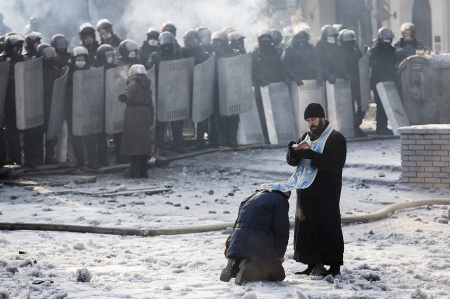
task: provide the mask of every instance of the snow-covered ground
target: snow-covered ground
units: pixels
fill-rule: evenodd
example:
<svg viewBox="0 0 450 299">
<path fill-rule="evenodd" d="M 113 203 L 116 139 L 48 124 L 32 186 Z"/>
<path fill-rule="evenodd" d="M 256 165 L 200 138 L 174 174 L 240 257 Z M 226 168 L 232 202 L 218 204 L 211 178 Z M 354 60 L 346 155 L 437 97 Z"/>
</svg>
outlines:
<svg viewBox="0 0 450 299">
<path fill-rule="evenodd" d="M 0 231 L 0 298 L 127 298 L 364 298 L 409 299 L 450 298 L 450 225 L 445 223 L 449 213 L 448 206 L 426 206 L 398 212 L 385 219 L 371 223 L 343 225 L 345 244 L 344 265 L 341 269 L 342 275 L 335 279 L 294 275 L 295 271 L 303 270 L 305 266 L 293 261 L 292 230 L 284 264 L 287 277 L 281 283 L 255 282 L 240 286 L 235 285 L 233 279 L 227 283 L 219 281 L 219 273 L 226 263 L 223 253 L 227 231 L 151 237 L 122 236 L 40 231 Z M 169 228 L 234 222 L 240 202 L 263 183 L 287 180 L 295 169 L 285 164 L 285 148 L 276 148 L 212 153 L 172 162 L 168 167 L 149 169 L 150 179 L 126 179 L 122 173 L 96 175 L 96 182 L 51 187 L 47 185 L 34 187 L 0 186 L 0 222 L 50 223 L 121 228 Z M 391 204 L 429 198 L 450 198 L 450 190 L 422 190 L 399 183 L 401 172 L 399 139 L 349 142 L 341 202 L 342 216 L 360 215 L 375 212 Z M 137 191 L 131 196 L 98 197 L 76 194 L 76 191 L 122 191 L 152 186 L 173 188 L 170 192 L 148 195 Z M 295 194 L 291 197 L 290 218 L 294 220 Z M 88 282 L 77 282 L 77 270 L 81 270 Z M 36 173 L 27 179 L 38 178 Z"/>
</svg>

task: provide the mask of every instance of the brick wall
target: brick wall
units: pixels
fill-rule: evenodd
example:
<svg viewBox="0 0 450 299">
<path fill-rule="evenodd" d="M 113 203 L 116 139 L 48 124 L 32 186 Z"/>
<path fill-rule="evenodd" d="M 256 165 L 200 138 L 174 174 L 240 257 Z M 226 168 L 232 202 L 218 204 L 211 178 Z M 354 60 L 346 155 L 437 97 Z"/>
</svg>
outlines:
<svg viewBox="0 0 450 299">
<path fill-rule="evenodd" d="M 401 139 L 402 179 L 402 183 L 409 183 L 414 184 L 421 188 L 432 189 L 439 188 L 450 189 L 450 125 L 422 125 L 418 126 L 402 127 L 398 129 Z"/>
</svg>

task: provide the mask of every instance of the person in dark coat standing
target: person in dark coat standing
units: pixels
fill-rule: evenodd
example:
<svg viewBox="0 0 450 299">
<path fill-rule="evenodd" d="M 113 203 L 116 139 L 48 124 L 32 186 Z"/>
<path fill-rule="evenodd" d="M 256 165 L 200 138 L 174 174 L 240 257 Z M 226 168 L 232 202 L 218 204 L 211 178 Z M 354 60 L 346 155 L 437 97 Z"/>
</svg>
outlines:
<svg viewBox="0 0 450 299">
<path fill-rule="evenodd" d="M 237 136 L 240 118 L 239 114 L 224 116 L 220 115 L 220 102 L 219 89 L 224 87 L 219 86 L 219 60 L 223 58 L 230 58 L 239 55 L 239 52 L 230 47 L 227 34 L 223 31 L 217 31 L 213 33 L 211 38 L 213 45 L 215 61 L 214 95 L 214 104 L 213 113 L 210 118 L 210 130 L 208 138 L 209 139 L 208 146 L 212 148 L 218 147 L 220 145 L 224 145 L 233 148 L 238 147 Z"/>
<path fill-rule="evenodd" d="M 307 122 L 310 131 L 304 134 L 297 143 L 293 141 L 289 142 L 286 158 L 288 164 L 298 167 L 285 188 L 297 190 L 297 201 L 294 236 L 294 260 L 308 265 L 307 269 L 295 274 L 318 275 L 340 275 L 340 267 L 343 263 L 344 243 L 341 227 L 341 217 L 339 205 L 342 185 L 342 170 L 345 163 L 347 150 L 345 137 L 339 132 L 333 129 L 332 125 L 325 118 L 324 110 L 320 104 L 312 103 L 305 110 L 304 117 Z M 325 269 L 324 265 L 330 265 L 329 270 Z"/>
<path fill-rule="evenodd" d="M 283 65 L 280 52 L 275 48 L 270 30 L 266 29 L 258 31 L 258 43 L 252 51 L 252 73 L 255 99 L 261 124 L 262 131 L 265 141 L 269 142 L 268 132 L 261 91 L 261 87 L 265 87 L 271 83 L 284 82 L 290 87 L 290 83 Z"/>
<path fill-rule="evenodd" d="M 38 156 L 43 157 L 42 151 L 44 146 L 43 141 L 43 135 L 47 132 L 50 119 L 51 108 L 52 102 L 53 88 L 55 80 L 60 77 L 61 71 L 54 61 L 56 57 L 56 52 L 54 48 L 48 44 L 42 43 L 37 48 L 37 57 L 43 57 L 43 77 L 44 89 L 43 87 L 44 95 L 44 125 L 40 134 L 40 138 L 38 138 L 39 149 L 35 149 L 39 154 Z M 44 164 L 56 164 L 59 162 L 55 157 L 55 147 L 59 138 L 49 139 L 46 136 L 45 141 L 45 155 Z"/>
<path fill-rule="evenodd" d="M 318 59 L 318 66 L 319 76 L 321 76 L 323 80 L 327 80 L 331 84 L 335 84 L 337 78 L 343 78 L 347 76 L 344 73 L 344 69 L 341 52 L 339 48 L 337 39 L 338 35 L 337 29 L 330 25 L 324 25 L 321 30 L 321 38 L 317 43 L 315 47 Z"/>
<path fill-rule="evenodd" d="M 323 84 L 323 80 L 318 78 L 318 60 L 316 55 L 315 48 L 310 42 L 310 30 L 306 27 L 302 27 L 297 29 L 292 39 L 291 45 L 286 47 L 282 56 L 282 61 L 286 69 L 289 78 L 299 86 L 303 86 L 303 80 L 317 80 L 319 84 Z"/>
<path fill-rule="evenodd" d="M 22 50 L 25 40 L 20 34 L 12 34 L 5 37 L 4 44 L 4 51 L 0 55 L 0 63 L 9 61 L 10 66 L 6 90 L 4 112 L 4 117 L 3 122 L 0 118 L 0 125 L 6 129 L 5 140 L 8 145 L 8 149 L 7 154 L 10 164 L 22 165 L 22 147 L 20 139 L 20 135 L 21 131 L 17 128 L 16 115 L 16 103 L 15 80 L 15 66 L 16 64 L 27 60 L 26 56 L 22 54 Z M 24 161 L 28 163 L 32 161 Z"/>
<path fill-rule="evenodd" d="M 374 94 L 375 102 L 377 106 L 376 115 L 376 133 L 383 135 L 392 135 L 392 131 L 387 128 L 388 120 L 386 114 L 376 87 L 377 83 L 385 81 L 395 81 L 395 72 L 396 57 L 395 48 L 391 45 L 395 34 L 389 28 L 383 27 L 378 30 L 378 37 L 376 43 L 369 51 L 369 63 L 371 70 L 370 84 Z"/>
<path fill-rule="evenodd" d="M 362 57 L 362 54 L 360 49 L 356 42 L 356 35 L 354 31 L 349 29 L 345 29 L 339 32 L 339 46 L 342 52 L 343 63 L 347 74 L 349 74 L 349 78 L 351 83 L 351 94 L 354 110 L 353 109 L 354 121 L 354 129 L 356 137 L 364 137 L 368 135 L 360 128 L 365 114 L 362 109 L 361 102 L 360 84 L 359 61 Z"/>
<path fill-rule="evenodd" d="M 220 280 L 227 282 L 235 276 L 235 283 L 241 285 L 247 282 L 264 280 L 271 281 L 282 281 L 285 277 L 285 272 L 282 264 L 288 243 L 290 224 L 288 215 L 290 191 L 283 192 L 276 190 L 263 190 L 257 192 L 245 200 L 240 204 L 239 211 L 234 230 L 229 240 L 229 246 L 225 253 L 228 260 L 227 266 L 223 269 L 220 276 Z"/>
<path fill-rule="evenodd" d="M 130 177 L 135 178 L 139 177 L 144 178 L 148 178 L 147 165 L 147 159 L 151 152 L 151 140 L 150 135 L 153 122 L 154 109 L 152 101 L 151 90 L 151 83 L 145 68 L 142 64 L 134 64 L 129 70 L 129 76 L 127 80 L 127 86 L 124 92 L 120 94 L 118 99 L 126 104 L 122 137 L 121 155 L 130 156 Z"/>
<path fill-rule="evenodd" d="M 184 42 L 184 46 L 181 51 L 183 58 L 187 58 L 194 57 L 195 61 L 195 65 L 201 64 L 207 60 L 210 56 L 205 50 L 201 44 L 199 35 L 196 30 L 189 30 L 183 35 Z M 201 149 L 205 146 L 204 135 L 206 133 L 208 133 L 208 125 L 209 119 L 208 118 L 198 123 L 197 122 L 196 143 L 190 148 L 193 150 Z"/>
</svg>

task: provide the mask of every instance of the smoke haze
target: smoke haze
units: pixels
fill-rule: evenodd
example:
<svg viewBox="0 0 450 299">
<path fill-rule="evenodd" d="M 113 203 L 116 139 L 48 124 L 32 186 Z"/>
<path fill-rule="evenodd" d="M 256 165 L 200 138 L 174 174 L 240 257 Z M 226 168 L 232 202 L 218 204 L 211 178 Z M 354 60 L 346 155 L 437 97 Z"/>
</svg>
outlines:
<svg viewBox="0 0 450 299">
<path fill-rule="evenodd" d="M 256 36 L 259 29 L 273 27 L 267 12 L 267 0 L 249 0 L 245 1 L 231 0 L 193 0 L 187 1 L 177 0 L 171 1 L 143 0 L 115 1 L 109 0 L 18 0 L 2 4 L 2 12 L 4 16 L 4 23 L 10 27 L 15 32 L 26 34 L 30 23 L 30 17 L 38 17 L 39 19 L 34 29 L 43 33 L 45 42 L 49 42 L 51 37 L 57 33 L 64 33 L 68 38 L 72 47 L 79 43 L 78 28 L 83 22 L 89 22 L 95 26 L 99 19 L 107 18 L 113 23 L 115 31 L 121 39 L 128 38 L 134 39 L 139 45 L 145 38 L 148 27 L 156 27 L 160 28 L 163 23 L 170 21 L 174 23 L 177 28 L 177 39 L 181 42 L 183 33 L 188 30 L 201 26 L 206 26 L 213 32 L 228 27 L 232 27 L 246 35 L 246 49 L 251 51 L 256 40 Z"/>
</svg>

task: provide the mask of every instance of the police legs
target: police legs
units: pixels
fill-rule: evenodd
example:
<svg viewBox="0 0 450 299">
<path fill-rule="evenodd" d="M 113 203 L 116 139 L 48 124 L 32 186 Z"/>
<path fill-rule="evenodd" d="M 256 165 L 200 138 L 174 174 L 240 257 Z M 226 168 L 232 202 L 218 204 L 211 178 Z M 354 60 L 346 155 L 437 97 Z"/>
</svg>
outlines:
<svg viewBox="0 0 450 299">
<path fill-rule="evenodd" d="M 387 130 L 387 116 L 378 93 L 376 89 L 373 89 L 374 94 L 375 102 L 377 106 L 376 113 L 376 131 L 378 132 L 382 132 Z"/>
<path fill-rule="evenodd" d="M 183 146 L 183 120 L 178 120 L 180 121 L 173 121 L 169 124 L 171 124 L 171 128 L 174 141 L 174 147 L 175 149 L 180 148 Z"/>
<path fill-rule="evenodd" d="M 7 164 L 7 147 L 6 136 L 6 132 L 3 126 L 4 125 L 0 123 L 0 166 Z"/>
<path fill-rule="evenodd" d="M 148 159 L 147 155 L 142 155 L 140 156 L 139 157 L 139 174 L 141 178 L 148 178 L 148 165 L 147 161 Z"/>
<path fill-rule="evenodd" d="M 24 162 L 24 166 L 34 168 L 38 166 L 38 164 L 42 164 L 42 156 L 38 156 L 43 153 L 43 148 L 38 148 L 43 146 L 43 132 L 42 127 L 33 128 L 29 129 L 23 131 L 23 140 Z"/>
<path fill-rule="evenodd" d="M 97 134 L 97 157 L 98 161 L 101 165 L 102 166 L 107 166 L 109 165 L 107 153 L 107 139 L 105 131 Z"/>
<path fill-rule="evenodd" d="M 71 141 L 74 154 L 76 161 L 76 165 L 77 167 L 81 167 L 84 166 L 84 154 L 83 141 L 83 137 L 79 136 L 74 136 L 72 133 L 71 135 Z"/>
<path fill-rule="evenodd" d="M 267 144 L 269 142 L 268 135 L 268 131 L 266 121 L 263 104 L 260 86 L 258 85 L 254 87 L 254 91 L 256 104 L 257 107 L 260 120 L 262 131 L 264 138 L 264 139 Z"/>
<path fill-rule="evenodd" d="M 97 138 L 98 138 L 97 134 L 91 134 L 86 136 L 85 135 L 84 139 L 88 157 L 89 168 L 93 168 L 94 169 L 99 168 L 99 165 L 97 161 Z"/>
<path fill-rule="evenodd" d="M 219 113 L 214 112 L 209 119 L 210 123 L 210 127 L 208 139 L 209 144 L 207 144 L 211 147 L 216 147 L 218 146 L 219 136 L 219 117 L 220 119 Z"/>
<path fill-rule="evenodd" d="M 227 132 L 226 130 L 227 136 L 227 145 L 231 147 L 238 147 L 237 137 L 237 133 L 239 125 L 239 115 L 233 115 L 226 118 L 227 126 Z"/>
<path fill-rule="evenodd" d="M 55 147 L 58 141 L 56 137 L 54 140 L 45 140 L 45 158 L 44 163 L 47 164 L 57 164 L 58 162 L 55 157 Z"/>
<path fill-rule="evenodd" d="M 155 141 L 158 154 L 163 155 L 167 154 L 166 153 L 166 150 L 165 145 L 164 136 L 166 128 L 166 122 L 161 122 L 157 121 L 156 123 L 155 134 Z"/>
<path fill-rule="evenodd" d="M 140 156 L 134 155 L 132 156 L 130 156 L 130 177 L 133 178 L 138 178 L 139 176 L 140 160 Z"/>
<path fill-rule="evenodd" d="M 198 123 L 197 124 L 197 134 L 196 139 L 198 143 L 203 143 L 204 141 L 204 134 L 208 132 L 208 119 L 205 119 L 205 120 Z"/>
<path fill-rule="evenodd" d="M 121 151 L 122 137 L 122 133 L 118 133 L 113 135 L 114 145 L 114 150 L 116 162 L 116 164 L 120 164 L 125 163 L 123 156 L 121 156 Z"/>
</svg>

